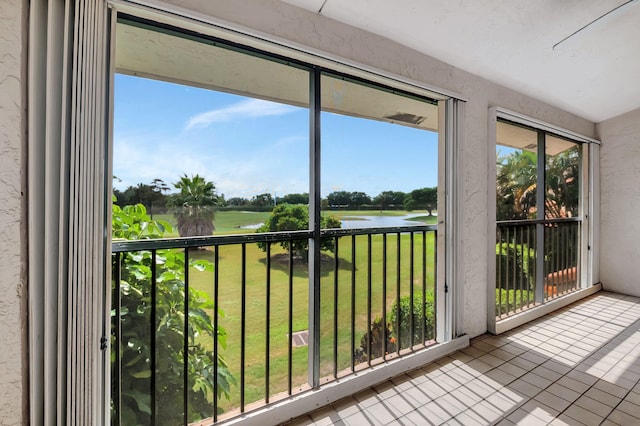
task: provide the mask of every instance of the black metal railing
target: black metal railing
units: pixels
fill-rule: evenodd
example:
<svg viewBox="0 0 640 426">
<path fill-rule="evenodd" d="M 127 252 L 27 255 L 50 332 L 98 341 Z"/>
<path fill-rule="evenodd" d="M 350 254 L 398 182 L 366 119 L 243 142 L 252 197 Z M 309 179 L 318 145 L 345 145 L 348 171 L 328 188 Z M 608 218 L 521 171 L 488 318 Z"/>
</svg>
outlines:
<svg viewBox="0 0 640 426">
<path fill-rule="evenodd" d="M 187 424 L 205 418 L 217 421 L 275 401 L 427 346 L 436 341 L 436 226 L 412 227 L 321 230 L 320 239 L 333 242 L 332 250 L 320 256 L 320 282 L 310 284 L 305 244 L 313 235 L 313 231 L 300 231 L 205 237 L 125 241 L 112 243 L 112 423 Z M 319 298 L 309 306 L 309 293 L 314 285 L 320 285 Z M 318 368 L 320 379 L 315 382 L 307 375 L 310 368 Z M 319 337 L 308 325 L 319 321 Z"/>
<path fill-rule="evenodd" d="M 579 277 L 581 221 L 575 218 L 561 219 L 508 221 L 497 221 L 496 248 L 496 318 L 501 319 L 574 291 L 579 288 Z"/>
</svg>

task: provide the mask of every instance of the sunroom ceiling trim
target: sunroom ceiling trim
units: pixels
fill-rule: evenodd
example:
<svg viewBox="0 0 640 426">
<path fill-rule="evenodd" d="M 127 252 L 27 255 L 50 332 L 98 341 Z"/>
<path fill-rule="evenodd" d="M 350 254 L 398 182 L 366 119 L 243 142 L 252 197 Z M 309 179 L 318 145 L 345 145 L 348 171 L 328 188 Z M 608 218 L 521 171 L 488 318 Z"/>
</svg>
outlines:
<svg viewBox="0 0 640 426">
<path fill-rule="evenodd" d="M 555 125 L 550 123 L 527 116 L 501 107 L 494 107 L 497 117 L 509 121 L 538 129 L 547 131 L 554 134 L 574 140 L 579 142 L 600 144 L 602 143 L 598 140 L 575 132 Z"/>
<path fill-rule="evenodd" d="M 451 91 L 431 86 L 422 82 L 366 65 L 332 54 L 236 24 L 228 22 L 202 11 L 205 2 L 192 1 L 193 9 L 153 0 L 108 0 L 109 4 L 118 12 L 193 31 L 209 36 L 215 37 L 293 59 L 339 72 L 437 100 L 444 100 L 452 98 L 462 101 L 468 101 L 461 94 Z"/>
</svg>

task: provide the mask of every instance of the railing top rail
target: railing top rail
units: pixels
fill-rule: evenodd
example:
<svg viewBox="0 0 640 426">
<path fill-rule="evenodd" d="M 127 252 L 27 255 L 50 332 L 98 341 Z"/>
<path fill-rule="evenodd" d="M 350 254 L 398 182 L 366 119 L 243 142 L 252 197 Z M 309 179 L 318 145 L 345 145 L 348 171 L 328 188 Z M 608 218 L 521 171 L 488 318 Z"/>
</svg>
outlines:
<svg viewBox="0 0 640 426">
<path fill-rule="evenodd" d="M 577 217 L 573 218 L 565 218 L 543 219 L 519 220 L 515 220 L 497 221 L 496 224 L 498 226 L 526 225 L 543 224 L 566 223 L 577 222 L 582 222 L 582 218 Z"/>
<path fill-rule="evenodd" d="M 202 237 L 190 237 L 135 240 L 117 240 L 112 242 L 112 253 L 159 249 L 192 248 L 196 247 L 217 246 L 247 243 L 276 242 L 288 241 L 312 238 L 314 233 L 309 230 L 294 231 L 225 235 Z M 375 228 L 325 229 L 321 230 L 321 237 L 337 237 L 353 235 L 363 235 L 433 231 L 437 230 L 437 225 L 419 225 L 410 226 Z"/>
<path fill-rule="evenodd" d="M 134 251 L 159 249 L 187 248 L 250 243 L 292 241 L 293 240 L 306 239 L 312 237 L 313 233 L 307 230 L 296 231 L 243 234 L 222 235 L 218 236 L 169 238 L 161 239 L 129 240 L 120 240 L 112 242 L 112 253 Z"/>
<path fill-rule="evenodd" d="M 410 226 L 388 227 L 366 228 L 339 228 L 325 229 L 321 230 L 321 236 L 336 237 L 354 235 L 390 234 L 395 233 L 420 232 L 425 231 L 437 231 L 437 225 L 417 225 L 413 226 L 409 225 Z"/>
</svg>

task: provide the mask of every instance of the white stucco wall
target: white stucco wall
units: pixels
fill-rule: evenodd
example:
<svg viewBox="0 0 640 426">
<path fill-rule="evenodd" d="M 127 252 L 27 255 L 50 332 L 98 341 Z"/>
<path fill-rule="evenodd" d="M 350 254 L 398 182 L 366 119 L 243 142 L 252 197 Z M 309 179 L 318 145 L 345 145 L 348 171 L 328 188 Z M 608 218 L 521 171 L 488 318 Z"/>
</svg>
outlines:
<svg viewBox="0 0 640 426">
<path fill-rule="evenodd" d="M 494 259 L 487 254 L 489 192 L 487 171 L 489 150 L 494 150 L 495 144 L 487 137 L 488 107 L 499 106 L 595 138 L 595 124 L 475 76 L 381 37 L 274 0 L 253 0 L 238 2 L 215 0 L 204 2 L 197 0 L 170 0 L 163 3 L 173 3 L 194 16 L 205 19 L 209 16 L 271 39 L 279 40 L 316 52 L 324 52 L 352 63 L 357 63 L 429 85 L 458 93 L 468 99 L 464 121 L 464 146 L 458 176 L 462 178 L 461 190 L 463 203 L 460 220 L 461 226 L 458 243 L 460 258 L 458 285 L 462 292 L 461 298 L 463 313 L 461 331 L 473 336 L 486 332 L 487 304 L 487 264 Z"/>
<path fill-rule="evenodd" d="M 20 0 L 1 0 L 0 5 L 0 425 L 15 425 L 22 424 L 23 408 L 23 357 L 26 352 L 23 346 L 26 326 L 22 313 L 26 294 L 24 290 L 24 271 L 26 266 L 23 262 L 23 247 L 21 241 L 23 226 L 22 214 L 23 142 L 23 113 L 24 109 L 23 86 L 23 43 L 25 39 L 23 34 L 24 2 Z"/>
<path fill-rule="evenodd" d="M 640 296 L 640 263 L 637 261 L 640 257 L 640 222 L 638 213 L 640 209 L 640 109 L 639 109 L 598 124 L 597 129 L 602 142 L 600 153 L 601 217 L 600 233 L 601 243 L 600 266 L 600 277 L 605 289 L 631 295 Z"/>
</svg>

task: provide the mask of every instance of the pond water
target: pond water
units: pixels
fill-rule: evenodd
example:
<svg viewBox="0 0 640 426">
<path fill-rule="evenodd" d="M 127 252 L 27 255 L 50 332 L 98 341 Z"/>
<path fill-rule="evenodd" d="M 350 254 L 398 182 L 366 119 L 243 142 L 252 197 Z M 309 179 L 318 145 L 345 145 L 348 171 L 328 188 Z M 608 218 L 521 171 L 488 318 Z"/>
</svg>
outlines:
<svg viewBox="0 0 640 426">
<path fill-rule="evenodd" d="M 344 217 L 348 220 L 341 220 L 342 228 L 346 229 L 363 228 L 393 227 L 406 226 L 424 225 L 424 222 L 412 220 L 410 219 L 414 217 L 424 216 L 424 213 L 420 214 L 411 214 L 400 216 L 353 216 L 352 218 Z"/>
<path fill-rule="evenodd" d="M 365 215 L 359 216 L 345 217 L 347 220 L 341 220 L 342 228 L 344 229 L 367 228 L 390 227 L 424 225 L 424 222 L 412 220 L 411 219 L 415 217 L 424 216 L 424 212 L 419 214 L 410 214 L 399 216 L 369 216 Z M 245 229 L 256 229 L 260 227 L 262 223 L 243 226 L 240 228 Z"/>
</svg>

